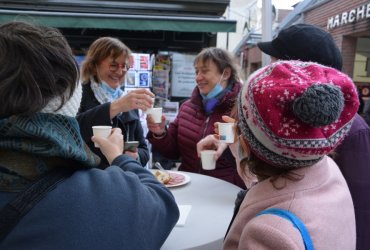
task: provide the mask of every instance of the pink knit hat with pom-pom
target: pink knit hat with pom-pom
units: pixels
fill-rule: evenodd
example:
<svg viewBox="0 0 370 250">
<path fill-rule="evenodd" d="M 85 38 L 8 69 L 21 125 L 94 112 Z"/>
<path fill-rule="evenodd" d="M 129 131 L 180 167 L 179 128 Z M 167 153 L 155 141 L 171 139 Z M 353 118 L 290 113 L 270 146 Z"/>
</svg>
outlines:
<svg viewBox="0 0 370 250">
<path fill-rule="evenodd" d="M 238 101 L 239 117 L 239 125 L 241 132 L 256 156 L 274 166 L 288 168 L 298 168 L 313 165 L 339 145 L 348 132 L 359 106 L 359 102 L 356 87 L 348 76 L 335 69 L 311 62 L 289 61 L 279 61 L 263 68 L 249 78 L 242 88 Z"/>
</svg>

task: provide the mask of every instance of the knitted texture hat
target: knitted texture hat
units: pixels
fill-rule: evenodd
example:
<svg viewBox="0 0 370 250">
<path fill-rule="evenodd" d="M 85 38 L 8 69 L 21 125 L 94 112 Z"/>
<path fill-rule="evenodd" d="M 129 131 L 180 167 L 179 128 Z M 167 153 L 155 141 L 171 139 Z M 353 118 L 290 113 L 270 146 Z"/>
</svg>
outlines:
<svg viewBox="0 0 370 250">
<path fill-rule="evenodd" d="M 280 61 L 263 68 L 251 76 L 243 86 L 238 100 L 239 120 L 239 126 L 244 137 L 248 142 L 253 152 L 257 157 L 274 166 L 286 168 L 298 168 L 313 165 L 338 146 L 350 129 L 354 117 L 359 106 L 359 102 L 356 87 L 348 76 L 335 69 L 311 62 L 289 61 Z"/>
</svg>

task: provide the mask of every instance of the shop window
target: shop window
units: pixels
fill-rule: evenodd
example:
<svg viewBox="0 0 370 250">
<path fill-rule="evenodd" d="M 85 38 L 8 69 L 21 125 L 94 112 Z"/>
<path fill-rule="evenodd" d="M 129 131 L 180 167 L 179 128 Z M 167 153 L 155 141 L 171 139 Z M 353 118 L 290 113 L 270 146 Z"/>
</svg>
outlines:
<svg viewBox="0 0 370 250">
<path fill-rule="evenodd" d="M 370 42 L 370 38 L 357 38 L 356 47 L 356 51 L 354 60 L 353 75 L 353 80 L 357 83 L 364 83 L 369 84 L 370 82 L 370 45 L 369 47 Z"/>
</svg>

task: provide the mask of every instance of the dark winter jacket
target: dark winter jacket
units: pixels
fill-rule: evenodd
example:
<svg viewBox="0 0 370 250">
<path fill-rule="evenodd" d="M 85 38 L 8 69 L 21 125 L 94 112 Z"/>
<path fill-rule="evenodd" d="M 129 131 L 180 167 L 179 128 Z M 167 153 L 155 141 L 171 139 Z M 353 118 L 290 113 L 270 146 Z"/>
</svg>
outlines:
<svg viewBox="0 0 370 250">
<path fill-rule="evenodd" d="M 341 145 L 339 145 L 335 151 L 335 160 L 347 182 L 352 196 L 355 210 L 357 236 L 356 249 L 361 250 L 369 249 L 370 243 L 370 201 L 368 193 L 370 189 L 370 129 L 368 125 L 361 116 L 357 115 L 356 116 L 349 133 L 345 138 Z"/>
<path fill-rule="evenodd" d="M 115 117 L 111 121 L 110 116 L 110 103 L 100 104 L 94 95 L 89 83 L 83 85 L 83 93 L 80 108 L 77 117 L 81 130 L 82 137 L 93 152 L 98 155 L 104 160 L 104 164 L 109 164 L 99 149 L 95 147 L 93 142 L 91 140 L 92 134 L 92 125 L 112 125 L 112 127 L 117 127 L 121 129 L 124 136 L 124 141 L 139 141 L 138 152 L 140 164 L 145 166 L 149 159 L 149 151 L 145 139 L 140 121 L 139 115 L 137 110 L 133 110 L 128 112 L 124 112 Z"/>
<path fill-rule="evenodd" d="M 178 208 L 171 192 L 156 180 L 152 174 L 127 155 L 121 155 L 114 160 L 111 166 L 103 170 L 97 168 L 77 171 L 70 177 L 51 191 L 29 212 L 25 216 L 0 244 L 0 249 L 85 249 L 135 250 L 152 249 L 159 249 L 170 233 L 177 221 L 179 216 Z M 0 192 L 0 208 L 14 198 L 17 193 L 11 192 Z"/>
<path fill-rule="evenodd" d="M 16 115 L 6 118 L 0 119 L 0 209 L 2 209 L 22 191 L 31 186 L 35 180 L 56 169 L 67 169 L 75 171 L 62 182 L 56 183 L 56 187 L 51 187 L 43 197 L 33 196 L 22 200 L 16 204 L 27 204 L 31 201 L 38 201 L 36 205 L 24 215 L 6 237 L 0 240 L 0 249 L 15 250 L 31 249 L 44 250 L 76 250 L 85 249 L 130 250 L 159 249 L 167 238 L 179 218 L 179 210 L 173 195 L 164 185 L 157 181 L 154 175 L 129 156 L 125 155 L 120 155 L 113 160 L 112 164 L 104 169 L 97 168 L 100 159 L 90 151 L 83 141 L 78 123 L 75 118 L 58 114 L 37 113 L 30 116 Z M 3 223 L 9 222 L 13 215 L 17 216 L 17 211 L 7 209 L 8 213 L 0 218 Z M 1 232 L 5 229 L 2 223 Z M 36 190 L 42 190 L 41 186 Z"/>
<path fill-rule="evenodd" d="M 364 119 L 370 127 L 370 100 L 367 100 L 364 106 L 363 111 L 363 115 Z"/>
<path fill-rule="evenodd" d="M 202 103 L 202 98 L 197 87 L 193 91 L 191 98 L 182 104 L 176 119 L 169 125 L 166 136 L 161 139 L 155 139 L 150 131 L 147 137 L 155 150 L 156 150 L 163 156 L 170 159 L 176 159 L 181 158 L 181 163 L 179 170 L 204 174 L 225 180 L 244 188 L 245 186 L 237 172 L 235 159 L 229 149 L 225 150 L 221 157 L 216 161 L 216 170 L 203 170 L 201 166 L 201 162 L 197 155 L 196 145 L 201 139 L 210 134 L 214 134 L 214 122 L 222 122 L 222 115 L 230 115 L 230 112 L 233 107 L 238 94 L 241 88 L 241 84 L 235 83 L 230 92 L 226 94 L 210 116 L 207 117 L 204 111 Z"/>
</svg>

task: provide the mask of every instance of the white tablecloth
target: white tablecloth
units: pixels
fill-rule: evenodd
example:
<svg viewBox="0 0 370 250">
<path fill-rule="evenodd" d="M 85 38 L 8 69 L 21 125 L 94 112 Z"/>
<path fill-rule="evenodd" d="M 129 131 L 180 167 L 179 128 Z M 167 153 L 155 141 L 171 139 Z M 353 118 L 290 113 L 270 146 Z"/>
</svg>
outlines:
<svg viewBox="0 0 370 250">
<path fill-rule="evenodd" d="M 179 250 L 186 249 L 207 250 L 214 250 L 221 249 L 223 240 L 228 226 L 233 214 L 234 204 L 237 194 L 240 190 L 240 188 L 228 182 L 215 178 L 203 175 L 185 172 L 179 172 L 189 175 L 191 179 L 190 183 L 179 187 L 170 188 L 176 200 L 178 205 L 191 205 L 191 209 L 185 222 L 184 226 L 176 226 L 170 234 L 168 238 L 160 250 Z"/>
</svg>

